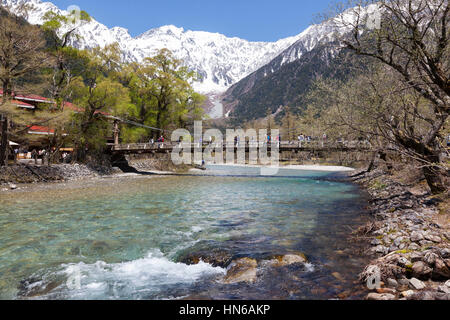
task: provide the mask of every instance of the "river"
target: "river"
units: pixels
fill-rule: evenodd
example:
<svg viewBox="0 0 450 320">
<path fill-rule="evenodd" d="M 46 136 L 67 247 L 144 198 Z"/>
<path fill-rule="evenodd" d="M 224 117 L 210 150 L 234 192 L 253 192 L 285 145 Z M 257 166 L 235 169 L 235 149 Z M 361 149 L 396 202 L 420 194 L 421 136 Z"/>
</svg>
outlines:
<svg viewBox="0 0 450 320">
<path fill-rule="evenodd" d="M 219 299 L 332 299 L 338 297 L 361 298 L 363 293 L 357 291 L 357 276 L 368 259 L 359 254 L 360 245 L 348 239 L 350 230 L 362 224 L 367 218 L 364 209 L 366 202 L 359 189 L 354 185 L 328 178 L 329 172 L 304 172 L 299 176 L 261 177 L 225 174 L 215 176 L 160 176 L 101 179 L 37 186 L 25 191 L 0 193 L 0 299 L 167 299 L 190 298 Z M 225 284 L 222 280 L 227 270 L 201 262 L 195 266 L 179 262 L 180 255 L 205 245 L 232 252 L 233 257 L 249 257 L 261 261 L 275 255 L 301 251 L 308 257 L 308 264 L 278 268 L 258 267 L 258 280 L 254 283 Z M 80 280 L 77 286 L 69 285 L 75 276 Z"/>
</svg>

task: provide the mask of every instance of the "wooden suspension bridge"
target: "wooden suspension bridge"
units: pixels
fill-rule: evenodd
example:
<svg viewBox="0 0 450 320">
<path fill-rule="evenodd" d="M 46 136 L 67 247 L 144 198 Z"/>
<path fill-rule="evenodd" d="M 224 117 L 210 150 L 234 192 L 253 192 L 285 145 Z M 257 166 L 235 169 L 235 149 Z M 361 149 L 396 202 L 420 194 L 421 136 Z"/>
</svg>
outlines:
<svg viewBox="0 0 450 320">
<path fill-rule="evenodd" d="M 147 143 L 125 144 L 109 144 L 112 153 L 117 154 L 167 153 L 174 151 L 179 152 L 189 150 L 192 152 L 195 150 L 217 152 L 217 150 L 221 150 L 225 152 L 229 150 L 237 152 L 240 151 L 251 152 L 249 151 L 265 148 L 269 151 L 277 150 L 280 152 L 365 152 L 375 152 L 371 146 L 363 143 L 357 143 L 353 142 L 349 143 L 328 143 L 314 142 L 304 143 L 285 141 L 278 143 L 254 143 L 250 142 L 237 144 L 233 143 L 184 143 L 164 142 Z"/>
<path fill-rule="evenodd" d="M 216 152 L 220 150 L 225 152 L 230 150 L 235 152 L 244 151 L 247 153 L 254 150 L 267 148 L 267 152 L 277 150 L 281 153 L 285 152 L 296 153 L 302 152 L 321 153 L 329 153 L 334 152 L 347 153 L 362 152 L 369 153 L 378 152 L 366 141 L 333 141 L 317 139 L 310 141 L 303 141 L 259 142 L 248 141 L 235 143 L 209 142 L 198 143 L 182 142 L 159 142 L 139 143 L 123 144 L 119 143 L 119 123 L 124 123 L 146 128 L 154 131 L 165 132 L 167 130 L 158 129 L 115 117 L 110 117 L 114 122 L 114 143 L 107 144 L 111 153 L 117 155 L 151 153 L 149 154 L 179 152 L 188 150 L 192 153 L 196 150 Z"/>
</svg>

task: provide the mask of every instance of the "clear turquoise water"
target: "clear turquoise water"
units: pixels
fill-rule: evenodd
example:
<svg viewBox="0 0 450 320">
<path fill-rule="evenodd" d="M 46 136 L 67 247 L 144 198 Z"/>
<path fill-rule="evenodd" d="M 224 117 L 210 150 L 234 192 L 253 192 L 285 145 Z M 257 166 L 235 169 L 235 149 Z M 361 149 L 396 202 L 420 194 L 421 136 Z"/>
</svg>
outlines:
<svg viewBox="0 0 450 320">
<path fill-rule="evenodd" d="M 281 298 L 326 298 L 350 287 L 362 262 L 359 255 L 339 257 L 334 253 L 349 246 L 345 239 L 349 232 L 348 228 L 361 222 L 361 209 L 364 203 L 357 188 L 349 184 L 308 178 L 200 177 L 193 176 L 109 179 L 60 185 L 43 186 L 31 192 L 0 193 L 0 299 L 36 298 L 41 299 L 167 299 L 198 295 L 214 298 Z M 263 254 L 284 252 L 292 250 L 305 252 L 312 262 L 308 270 L 291 270 L 299 281 L 313 281 L 316 288 L 327 287 L 326 292 L 315 295 L 307 290 L 287 293 L 277 287 L 288 280 L 283 273 L 274 276 L 277 282 L 263 280 L 253 285 L 224 285 L 219 283 L 226 270 L 203 263 L 190 266 L 176 262 L 177 255 L 206 239 L 232 248 L 235 256 L 248 256 L 257 258 Z M 348 283 L 333 291 L 330 287 L 334 280 L 329 275 L 337 270 L 349 279 Z M 68 283 L 74 276 L 80 275 L 80 287 L 73 288 Z"/>
</svg>

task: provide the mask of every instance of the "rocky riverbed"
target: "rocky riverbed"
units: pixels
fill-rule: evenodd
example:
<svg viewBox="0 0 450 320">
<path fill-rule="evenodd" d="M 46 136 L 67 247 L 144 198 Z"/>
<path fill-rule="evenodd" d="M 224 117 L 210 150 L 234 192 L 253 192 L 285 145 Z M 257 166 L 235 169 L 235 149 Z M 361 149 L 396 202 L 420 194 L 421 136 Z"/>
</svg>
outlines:
<svg viewBox="0 0 450 320">
<path fill-rule="evenodd" d="M 20 188 L 20 185 L 27 184 L 55 182 L 71 181 L 81 179 L 96 178 L 104 176 L 109 176 L 115 174 L 122 174 L 125 172 L 144 173 L 150 170 L 157 172 L 176 171 L 173 165 L 168 165 L 167 159 L 127 159 L 125 169 L 108 165 L 72 164 L 52 164 L 51 166 L 43 165 L 34 165 L 24 164 L 5 167 L 0 167 L 0 190 L 14 190 Z M 186 171 L 188 168 L 178 168 L 178 171 Z"/>
<path fill-rule="evenodd" d="M 35 165 L 19 165 L 4 167 L 0 167 L 0 185 L 4 189 L 16 189 L 18 184 L 26 184 L 44 182 L 53 182 L 75 180 L 85 178 L 96 177 L 113 173 L 113 169 L 106 167 L 98 167 L 76 164 L 58 164 L 56 165 L 47 166 L 45 165 L 41 166 Z"/>
<path fill-rule="evenodd" d="M 370 209 L 373 218 L 371 222 L 358 230 L 354 235 L 369 241 L 371 245 L 368 251 L 374 258 L 361 274 L 360 279 L 364 285 L 368 284 L 374 290 L 367 295 L 366 299 L 371 300 L 450 300 L 450 227 L 448 195 L 432 196 L 427 190 L 423 182 L 407 183 L 402 182 L 397 178 L 379 169 L 368 173 L 357 172 L 351 175 L 351 180 L 364 186 L 368 191 L 371 197 Z"/>
</svg>

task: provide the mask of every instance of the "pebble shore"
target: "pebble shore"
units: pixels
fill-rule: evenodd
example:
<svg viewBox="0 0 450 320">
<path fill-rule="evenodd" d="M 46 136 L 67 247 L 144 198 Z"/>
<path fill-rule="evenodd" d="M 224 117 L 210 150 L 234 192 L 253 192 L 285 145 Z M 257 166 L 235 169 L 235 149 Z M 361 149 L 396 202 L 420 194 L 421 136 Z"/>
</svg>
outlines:
<svg viewBox="0 0 450 320">
<path fill-rule="evenodd" d="M 57 182 L 74 180 L 97 177 L 113 173 L 113 169 L 106 167 L 95 167 L 77 164 L 59 164 L 48 166 L 26 165 L 20 165 L 4 167 L 0 167 L 0 191 L 14 190 L 20 188 L 19 184 L 31 184 L 45 182 Z"/>
<path fill-rule="evenodd" d="M 360 275 L 360 281 L 374 291 L 367 295 L 366 299 L 371 300 L 450 300 L 450 237 L 449 214 L 448 210 L 442 210 L 442 204 L 448 203 L 448 196 L 435 197 L 423 190 L 418 190 L 400 183 L 380 169 L 368 173 L 356 172 L 349 176 L 352 181 L 361 185 L 367 190 L 371 198 L 370 203 L 370 208 L 373 220 L 369 223 L 355 232 L 356 236 L 369 240 L 371 246 L 367 251 L 374 258 Z"/>
</svg>

